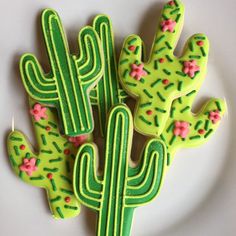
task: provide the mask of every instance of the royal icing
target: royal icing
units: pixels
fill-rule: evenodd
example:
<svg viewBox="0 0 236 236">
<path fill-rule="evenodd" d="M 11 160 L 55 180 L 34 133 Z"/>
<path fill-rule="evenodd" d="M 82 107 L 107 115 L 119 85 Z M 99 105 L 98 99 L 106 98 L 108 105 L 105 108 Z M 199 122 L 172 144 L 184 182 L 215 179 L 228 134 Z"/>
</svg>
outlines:
<svg viewBox="0 0 236 236">
<path fill-rule="evenodd" d="M 35 120 L 35 121 L 39 121 L 41 119 L 47 119 L 46 110 L 46 108 L 37 103 L 36 103 L 32 109 L 30 110 L 30 114 L 33 115 L 33 116 Z"/>
<path fill-rule="evenodd" d="M 94 29 L 97 33 L 101 41 L 102 53 L 103 58 L 104 56 L 104 69 L 102 78 L 94 89 L 90 93 L 90 99 L 93 106 L 97 107 L 100 127 L 100 132 L 103 137 L 106 125 L 107 115 L 110 109 L 115 105 L 124 102 L 127 95 L 120 87 L 118 79 L 117 64 L 116 54 L 114 42 L 114 37 L 112 29 L 112 24 L 108 16 L 104 15 L 99 15 L 94 19 L 93 26 Z"/>
<path fill-rule="evenodd" d="M 93 28 L 88 26 L 83 28 L 80 32 L 78 38 L 80 53 L 79 57 L 70 54 L 67 42 L 60 19 L 57 13 L 50 9 L 46 9 L 42 15 L 42 27 L 51 67 L 51 72 L 45 75 L 38 61 L 34 55 L 30 54 L 25 54 L 21 59 L 20 66 L 21 76 L 26 90 L 31 97 L 42 104 L 49 105 L 56 107 L 65 134 L 71 136 L 76 136 L 90 133 L 93 131 L 94 125 L 89 96 L 89 92 L 98 82 L 101 77 L 103 70 L 103 59 L 101 55 L 100 45 L 97 33 Z"/>
<path fill-rule="evenodd" d="M 183 53 L 181 57 L 176 57 L 173 53 L 182 28 L 184 15 L 184 6 L 180 1 L 176 0 L 166 4 L 161 14 L 161 19 L 159 23 L 151 52 L 148 62 L 143 62 L 142 47 L 142 41 L 137 35 L 132 35 L 125 40 L 120 57 L 118 69 L 122 86 L 128 94 L 137 100 L 134 118 L 134 125 L 136 130 L 141 133 L 146 135 L 158 137 L 162 133 L 168 118 L 173 100 L 190 92 L 200 85 L 205 76 L 208 53 L 209 45 L 206 35 L 200 34 L 193 35 L 187 42 Z M 198 44 L 200 40 L 202 43 Z M 128 50 L 132 47 L 132 50 Z"/>
<path fill-rule="evenodd" d="M 195 114 L 191 111 L 194 100 L 197 94 L 198 89 L 194 90 L 185 96 L 175 100 L 172 105 L 170 113 L 164 129 L 160 137 L 167 146 L 167 165 L 170 165 L 177 150 L 181 148 L 185 148 L 198 146 L 208 141 L 208 140 L 215 132 L 219 125 L 220 117 L 222 117 L 226 110 L 226 102 L 222 99 L 217 99 L 213 98 L 206 102 L 199 112 Z"/>
<path fill-rule="evenodd" d="M 97 175 L 97 149 L 95 144 L 85 144 L 81 146 L 77 155 L 74 170 L 74 190 L 77 197 L 84 205 L 94 210 L 98 213 L 97 236 L 110 235 L 116 235 L 129 236 L 133 216 L 134 208 L 149 203 L 159 193 L 161 184 L 164 176 L 166 154 L 165 145 L 157 139 L 152 139 L 146 144 L 139 163 L 136 167 L 129 166 L 130 158 L 131 145 L 133 133 L 133 125 L 131 111 L 124 105 L 117 105 L 111 111 L 108 120 L 106 138 L 106 147 L 104 159 L 105 162 L 104 171 L 101 177 Z"/>
<path fill-rule="evenodd" d="M 7 141 L 8 147 L 9 159 L 12 167 L 17 176 L 23 181 L 34 186 L 43 188 L 47 191 L 49 205 L 52 213 L 55 218 L 68 218 L 77 216 L 80 212 L 80 204 L 74 195 L 72 183 L 72 178 L 75 156 L 77 152 L 77 149 L 74 144 L 68 141 L 67 137 L 62 136 L 59 131 L 58 121 L 55 108 L 47 108 L 45 112 L 47 119 L 41 119 L 37 121 L 34 118 L 34 114 L 32 114 L 32 120 L 35 131 L 37 143 L 38 143 L 38 153 L 34 152 L 29 142 L 25 137 L 24 134 L 18 131 L 14 131 L 10 133 Z M 29 105 L 34 109 L 35 107 L 35 101 L 31 100 Z M 68 202 L 64 200 L 66 197 L 70 197 L 70 201 Z"/>
</svg>

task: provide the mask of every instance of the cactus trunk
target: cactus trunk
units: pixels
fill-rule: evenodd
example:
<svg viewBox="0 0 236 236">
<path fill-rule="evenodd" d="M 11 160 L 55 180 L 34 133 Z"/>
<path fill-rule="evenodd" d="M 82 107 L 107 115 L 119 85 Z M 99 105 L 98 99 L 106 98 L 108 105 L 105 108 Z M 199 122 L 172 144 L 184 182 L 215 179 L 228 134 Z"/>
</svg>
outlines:
<svg viewBox="0 0 236 236">
<path fill-rule="evenodd" d="M 94 89 L 90 94 L 91 101 L 93 105 L 97 107 L 101 134 L 104 137 L 107 120 L 107 115 L 110 109 L 115 105 L 124 102 L 127 95 L 120 87 L 118 80 L 117 64 L 116 57 L 116 53 L 114 43 L 114 37 L 112 29 L 112 25 L 110 19 L 105 15 L 98 15 L 95 19 L 93 25 L 94 30 L 96 31 L 101 41 L 102 53 L 105 62 L 104 67 L 104 73 L 102 78 Z"/>
<path fill-rule="evenodd" d="M 108 214 L 104 209 L 99 215 L 97 236 L 111 236 L 109 235 L 116 236 L 129 236 L 130 234 L 131 225 L 133 217 L 134 209 L 132 208 L 126 208 L 122 207 L 117 210 L 118 212 L 119 210 L 119 214 L 115 214 L 116 210 L 115 208 L 113 214 Z M 114 203 L 118 205 L 118 202 Z M 116 217 L 119 216 L 122 215 L 122 217 Z"/>
<path fill-rule="evenodd" d="M 82 89 L 81 85 L 77 79 L 69 80 L 63 80 L 59 77 L 57 81 L 58 86 L 58 90 L 61 98 L 60 107 L 59 112 L 60 119 L 63 125 L 63 129 L 72 136 L 76 134 L 81 131 L 85 131 L 89 133 L 92 131 L 92 121 L 93 123 L 92 112 L 87 108 L 90 107 L 88 99 L 85 99 L 87 95 L 86 95 L 84 90 Z"/>
</svg>

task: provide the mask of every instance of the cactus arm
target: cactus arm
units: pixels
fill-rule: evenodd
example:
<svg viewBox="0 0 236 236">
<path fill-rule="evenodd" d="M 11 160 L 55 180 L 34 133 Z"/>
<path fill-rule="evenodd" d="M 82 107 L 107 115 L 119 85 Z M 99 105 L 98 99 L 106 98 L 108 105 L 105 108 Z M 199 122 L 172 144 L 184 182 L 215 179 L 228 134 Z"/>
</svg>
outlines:
<svg viewBox="0 0 236 236">
<path fill-rule="evenodd" d="M 97 211 L 99 211 L 101 203 L 102 197 L 101 193 L 102 191 L 102 181 L 97 178 L 95 165 L 96 167 L 96 162 L 95 158 L 97 154 L 97 152 L 95 149 L 95 145 L 89 144 L 84 144 L 80 149 L 77 155 L 77 156 L 74 169 L 74 189 L 76 197 L 85 205 Z"/>
<path fill-rule="evenodd" d="M 205 77 L 209 46 L 206 36 L 201 34 L 197 34 L 191 37 L 187 42 L 182 56 L 178 58 L 173 55 L 173 51 L 180 34 L 183 23 L 184 7 L 180 1 L 174 1 L 174 5 L 169 5 L 169 3 L 165 5 L 161 15 L 161 20 L 158 26 L 151 53 L 147 62 L 143 62 L 142 57 L 142 41 L 139 36 L 134 35 L 130 36 L 125 42 L 121 54 L 118 69 L 121 83 L 126 92 L 137 100 L 135 111 L 134 124 L 137 131 L 148 135 L 159 137 L 162 132 L 168 117 L 173 100 L 188 93 L 200 85 Z M 162 26 L 166 21 L 171 19 L 175 23 L 172 33 L 169 28 L 166 32 Z M 189 63 L 195 63 L 195 68 L 188 72 Z"/>
<path fill-rule="evenodd" d="M 141 159 L 141 163 L 135 168 L 130 168 L 125 200 L 126 207 L 134 207 L 142 205 L 147 203 L 151 201 L 159 192 L 164 176 L 166 151 L 164 143 L 155 139 L 151 139 L 147 144 L 144 151 Z"/>
<path fill-rule="evenodd" d="M 177 150 L 181 148 L 185 148 L 198 146 L 208 141 L 208 140 L 216 131 L 220 124 L 220 120 L 219 120 L 215 123 L 212 122 L 209 117 L 209 113 L 213 111 L 219 111 L 220 119 L 225 113 L 227 109 L 227 106 L 224 100 L 215 98 L 211 99 L 204 104 L 198 113 L 194 114 L 191 111 L 192 98 L 196 96 L 196 91 L 192 91 L 192 92 L 185 96 L 180 100 L 178 99 L 174 101 L 171 111 L 170 116 L 166 124 L 164 131 L 161 136 L 162 140 L 165 141 L 167 147 L 168 153 L 167 163 L 169 166 Z M 181 138 L 181 136 L 175 136 L 173 132 L 174 132 L 175 124 L 176 121 L 187 122 L 189 125 L 189 130 L 186 138 Z"/>
<path fill-rule="evenodd" d="M 29 54 L 25 54 L 21 59 L 20 64 L 20 69 L 24 85 L 29 95 L 33 98 L 41 102 L 45 102 L 49 100 L 51 101 L 51 100 L 56 102 L 58 99 L 58 94 L 57 94 L 55 81 L 52 78 L 43 76 L 42 68 L 41 68 L 38 61 L 37 60 L 33 55 Z"/>
<path fill-rule="evenodd" d="M 10 133 L 7 143 L 9 156 L 12 167 L 17 176 L 21 177 L 21 180 L 33 186 L 46 189 L 50 209 L 54 218 L 69 218 L 77 216 L 80 212 L 80 205 L 75 196 L 73 190 L 72 181 L 72 177 L 75 154 L 77 150 L 72 143 L 69 143 L 67 139 L 60 134 L 59 130 L 57 117 L 55 111 L 51 108 L 47 108 L 46 115 L 47 113 L 47 118 L 36 121 L 32 119 L 38 144 L 38 152 L 34 152 L 29 142 L 21 132 L 17 131 Z M 26 159 L 36 159 L 35 163 L 36 169 L 33 170 L 30 175 L 24 170 L 20 169 Z M 31 100 L 30 104 L 31 106 L 36 102 Z"/>
<path fill-rule="evenodd" d="M 88 26 L 83 28 L 80 32 L 78 37 L 78 41 L 80 49 L 80 56 L 77 60 L 78 72 L 80 76 L 80 79 L 83 85 L 86 85 L 90 87 L 93 85 L 97 84 L 99 79 L 101 78 L 103 71 L 103 61 L 100 44 L 100 41 L 97 34 L 92 27 Z"/>
</svg>

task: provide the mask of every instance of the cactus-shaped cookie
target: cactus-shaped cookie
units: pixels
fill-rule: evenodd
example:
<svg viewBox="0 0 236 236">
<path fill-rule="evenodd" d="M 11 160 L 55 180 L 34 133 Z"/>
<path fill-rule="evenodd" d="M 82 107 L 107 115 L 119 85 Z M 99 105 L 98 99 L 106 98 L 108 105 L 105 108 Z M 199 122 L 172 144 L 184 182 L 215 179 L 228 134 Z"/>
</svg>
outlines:
<svg viewBox="0 0 236 236">
<path fill-rule="evenodd" d="M 15 173 L 20 177 L 22 181 L 34 186 L 44 188 L 47 192 L 49 204 L 52 213 L 55 218 L 68 218 L 77 216 L 80 212 L 80 205 L 73 192 L 72 177 L 73 173 L 74 161 L 77 149 L 72 143 L 68 142 L 67 138 L 62 136 L 59 131 L 56 110 L 52 108 L 46 108 L 37 103 L 30 101 L 30 104 L 32 108 L 31 113 L 33 117 L 32 121 L 34 126 L 36 136 L 36 140 L 38 144 L 38 152 L 35 152 L 23 133 L 16 131 L 11 132 L 8 138 L 8 150 L 10 163 Z"/>
<path fill-rule="evenodd" d="M 126 236 L 130 235 L 130 230 L 134 209 L 137 207 L 147 203 L 155 197 L 159 191 L 164 175 L 166 156 L 166 152 L 164 144 L 160 141 L 156 139 L 152 139 L 146 144 L 139 163 L 137 167 L 130 166 L 130 155 L 133 130 L 133 124 L 130 110 L 124 105 L 118 105 L 111 110 L 108 120 L 106 135 L 106 147 L 104 159 L 105 163 L 103 176 L 97 175 L 97 147 L 93 144 L 85 144 L 80 147 L 76 159 L 74 173 L 74 190 L 76 195 L 81 202 L 88 207 L 98 212 L 97 235 L 100 236 L 110 235 L 115 236 Z"/>
<path fill-rule="evenodd" d="M 25 54 L 22 58 L 20 64 L 20 69 L 23 82 L 28 94 L 34 99 L 44 104 L 56 107 L 59 115 L 60 120 L 63 126 L 63 132 L 68 135 L 74 136 L 91 133 L 94 126 L 89 94 L 90 90 L 94 87 L 99 80 L 102 74 L 103 60 L 100 49 L 99 40 L 97 34 L 93 28 L 88 26 L 83 28 L 80 32 L 78 37 L 79 49 L 79 56 L 71 55 L 68 48 L 68 43 L 65 36 L 60 19 L 57 13 L 50 9 L 46 9 L 42 15 L 42 26 L 43 32 L 51 67 L 51 72 L 45 75 L 39 63 L 33 54 Z"/>
<path fill-rule="evenodd" d="M 110 108 L 119 103 L 123 103 L 127 95 L 124 91 L 120 88 L 118 80 L 117 64 L 116 55 L 114 44 L 114 38 L 112 29 L 112 25 L 110 19 L 105 15 L 98 15 L 93 22 L 93 26 L 99 36 L 101 41 L 104 59 L 104 73 L 102 78 L 94 89 L 90 92 L 91 103 L 97 106 L 98 110 L 99 119 L 101 134 L 103 136 L 105 132 L 106 123 L 107 117 L 108 111 L 109 113 Z"/>
<path fill-rule="evenodd" d="M 183 148 L 198 146 L 206 142 L 211 135 L 215 132 L 219 125 L 220 121 L 222 117 L 226 111 L 226 104 L 224 100 L 220 99 L 211 99 L 205 103 L 201 109 L 196 115 L 191 112 L 192 105 L 197 92 L 197 90 L 193 90 L 185 96 L 175 100 L 172 105 L 168 120 L 166 124 L 162 134 L 160 136 L 165 143 L 167 147 L 167 165 L 169 165 L 174 155 L 178 149 Z"/>
<path fill-rule="evenodd" d="M 122 85 L 129 95 L 133 96 L 137 101 L 134 120 L 134 126 L 140 132 L 148 135 L 159 136 L 162 132 L 168 119 L 171 106 L 173 100 L 188 93 L 198 87 L 205 75 L 208 55 L 209 44 L 205 35 L 199 34 L 193 35 L 187 42 L 181 57 L 176 57 L 173 53 L 182 28 L 184 16 L 184 5 L 178 0 L 174 0 L 166 4 L 161 14 L 160 22 L 158 25 L 150 56 L 147 62 L 142 61 L 142 41 L 138 36 L 134 35 L 128 37 L 124 44 L 121 54 L 118 69 Z"/>
</svg>

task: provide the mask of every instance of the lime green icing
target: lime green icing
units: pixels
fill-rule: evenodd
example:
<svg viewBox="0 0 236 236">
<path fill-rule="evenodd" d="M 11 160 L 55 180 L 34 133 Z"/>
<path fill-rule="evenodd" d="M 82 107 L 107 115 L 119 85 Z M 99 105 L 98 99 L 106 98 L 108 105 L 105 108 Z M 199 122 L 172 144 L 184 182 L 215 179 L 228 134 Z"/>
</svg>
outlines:
<svg viewBox="0 0 236 236">
<path fill-rule="evenodd" d="M 45 75 L 35 55 L 29 54 L 24 54 L 20 62 L 20 69 L 22 78 L 25 88 L 30 96 L 41 103 L 56 107 L 63 130 L 66 135 L 76 136 L 93 132 L 94 125 L 89 95 L 90 90 L 97 84 L 102 75 L 103 69 L 103 59 L 101 55 L 99 39 L 97 34 L 93 28 L 89 26 L 84 27 L 80 32 L 78 37 L 79 51 L 79 56 L 71 55 L 69 51 L 68 44 L 62 25 L 61 21 L 57 13 L 50 9 L 45 9 L 42 15 L 42 28 L 51 68 L 51 72 Z"/>
<path fill-rule="evenodd" d="M 165 6 L 161 14 L 160 22 L 158 25 L 150 56 L 147 62 L 143 60 L 143 41 L 136 35 L 130 35 L 125 41 L 120 57 L 118 69 L 121 83 L 126 92 L 137 100 L 134 119 L 134 125 L 136 130 L 144 134 L 154 136 L 160 136 L 164 129 L 169 116 L 170 109 L 173 100 L 186 94 L 197 88 L 202 82 L 205 76 L 209 46 L 208 40 L 204 34 L 195 34 L 186 43 L 182 54 L 179 58 L 174 55 L 174 50 L 182 29 L 184 18 L 184 6 L 180 1 L 176 0 L 171 6 L 168 2 Z M 201 69 L 192 77 L 183 72 L 185 62 L 194 60 Z M 132 76 L 132 65 L 144 65 L 143 70 L 145 74 L 139 81 Z M 173 33 L 169 31 L 163 32 L 161 24 L 168 19 L 176 22 Z M 198 42 L 203 41 L 203 45 L 199 46 Z M 130 50 L 131 46 L 136 50 Z"/>
<path fill-rule="evenodd" d="M 37 152 L 35 152 L 26 136 L 19 131 L 14 131 L 10 133 L 7 141 L 9 157 L 9 160 L 14 171 L 21 180 L 31 185 L 45 189 L 47 193 L 49 205 L 54 218 L 68 218 L 77 216 L 80 212 L 80 204 L 76 198 L 73 191 L 72 180 L 74 161 L 78 149 L 72 143 L 68 142 L 68 139 L 60 134 L 58 127 L 58 120 L 55 109 L 51 108 L 47 108 L 46 115 L 47 113 L 47 119 L 42 119 L 38 122 L 33 119 L 32 120 L 35 132 L 37 144 Z M 27 173 L 20 170 L 20 166 L 22 165 L 25 158 L 36 158 L 36 162 L 37 170 L 33 172 L 31 176 L 27 175 Z M 30 104 L 31 108 L 36 102 L 31 100 Z"/>
<path fill-rule="evenodd" d="M 167 147 L 167 164 L 169 165 L 178 149 L 198 146 L 204 143 L 214 134 L 220 123 L 220 120 L 214 124 L 209 118 L 210 112 L 214 111 L 218 111 L 221 119 L 225 113 L 227 109 L 226 102 L 221 99 L 213 98 L 206 102 L 199 111 L 195 114 L 191 112 L 193 102 L 195 97 L 197 93 L 197 90 L 192 90 L 189 94 L 174 101 L 171 107 L 171 112 L 169 113 L 169 117 L 165 125 L 165 127 L 160 137 L 165 143 Z M 173 131 L 174 131 L 176 121 L 182 121 L 186 122 L 190 125 L 188 134 L 186 138 L 182 138 L 179 136 L 175 136 Z"/>
<path fill-rule="evenodd" d="M 111 21 L 108 16 L 104 15 L 99 15 L 94 19 L 93 26 L 94 30 L 98 33 L 101 43 L 102 49 L 102 55 L 104 58 L 104 72 L 102 78 L 94 89 L 90 93 L 90 99 L 92 104 L 97 107 L 98 112 L 101 135 L 103 136 L 105 132 L 106 123 L 108 111 L 115 105 L 119 103 L 123 103 L 127 95 L 120 87 L 118 80 L 117 61 L 116 56 L 116 52 L 114 46 L 114 38 Z"/>
<path fill-rule="evenodd" d="M 133 125 L 131 111 L 124 105 L 117 105 L 111 111 L 108 120 L 106 132 L 106 142 L 104 160 L 105 164 L 103 174 L 98 176 L 97 171 L 97 148 L 95 144 L 85 144 L 80 147 L 76 159 L 74 170 L 74 190 L 77 197 L 84 205 L 94 210 L 98 213 L 97 231 L 97 236 L 109 235 L 126 236 L 130 235 L 130 231 L 134 209 L 139 206 L 146 204 L 155 198 L 159 192 L 164 175 L 166 156 L 165 144 L 157 139 L 150 139 L 145 146 L 140 158 L 140 162 L 135 167 L 130 165 L 131 161 L 130 157 L 131 145 L 133 134 Z"/>
</svg>

